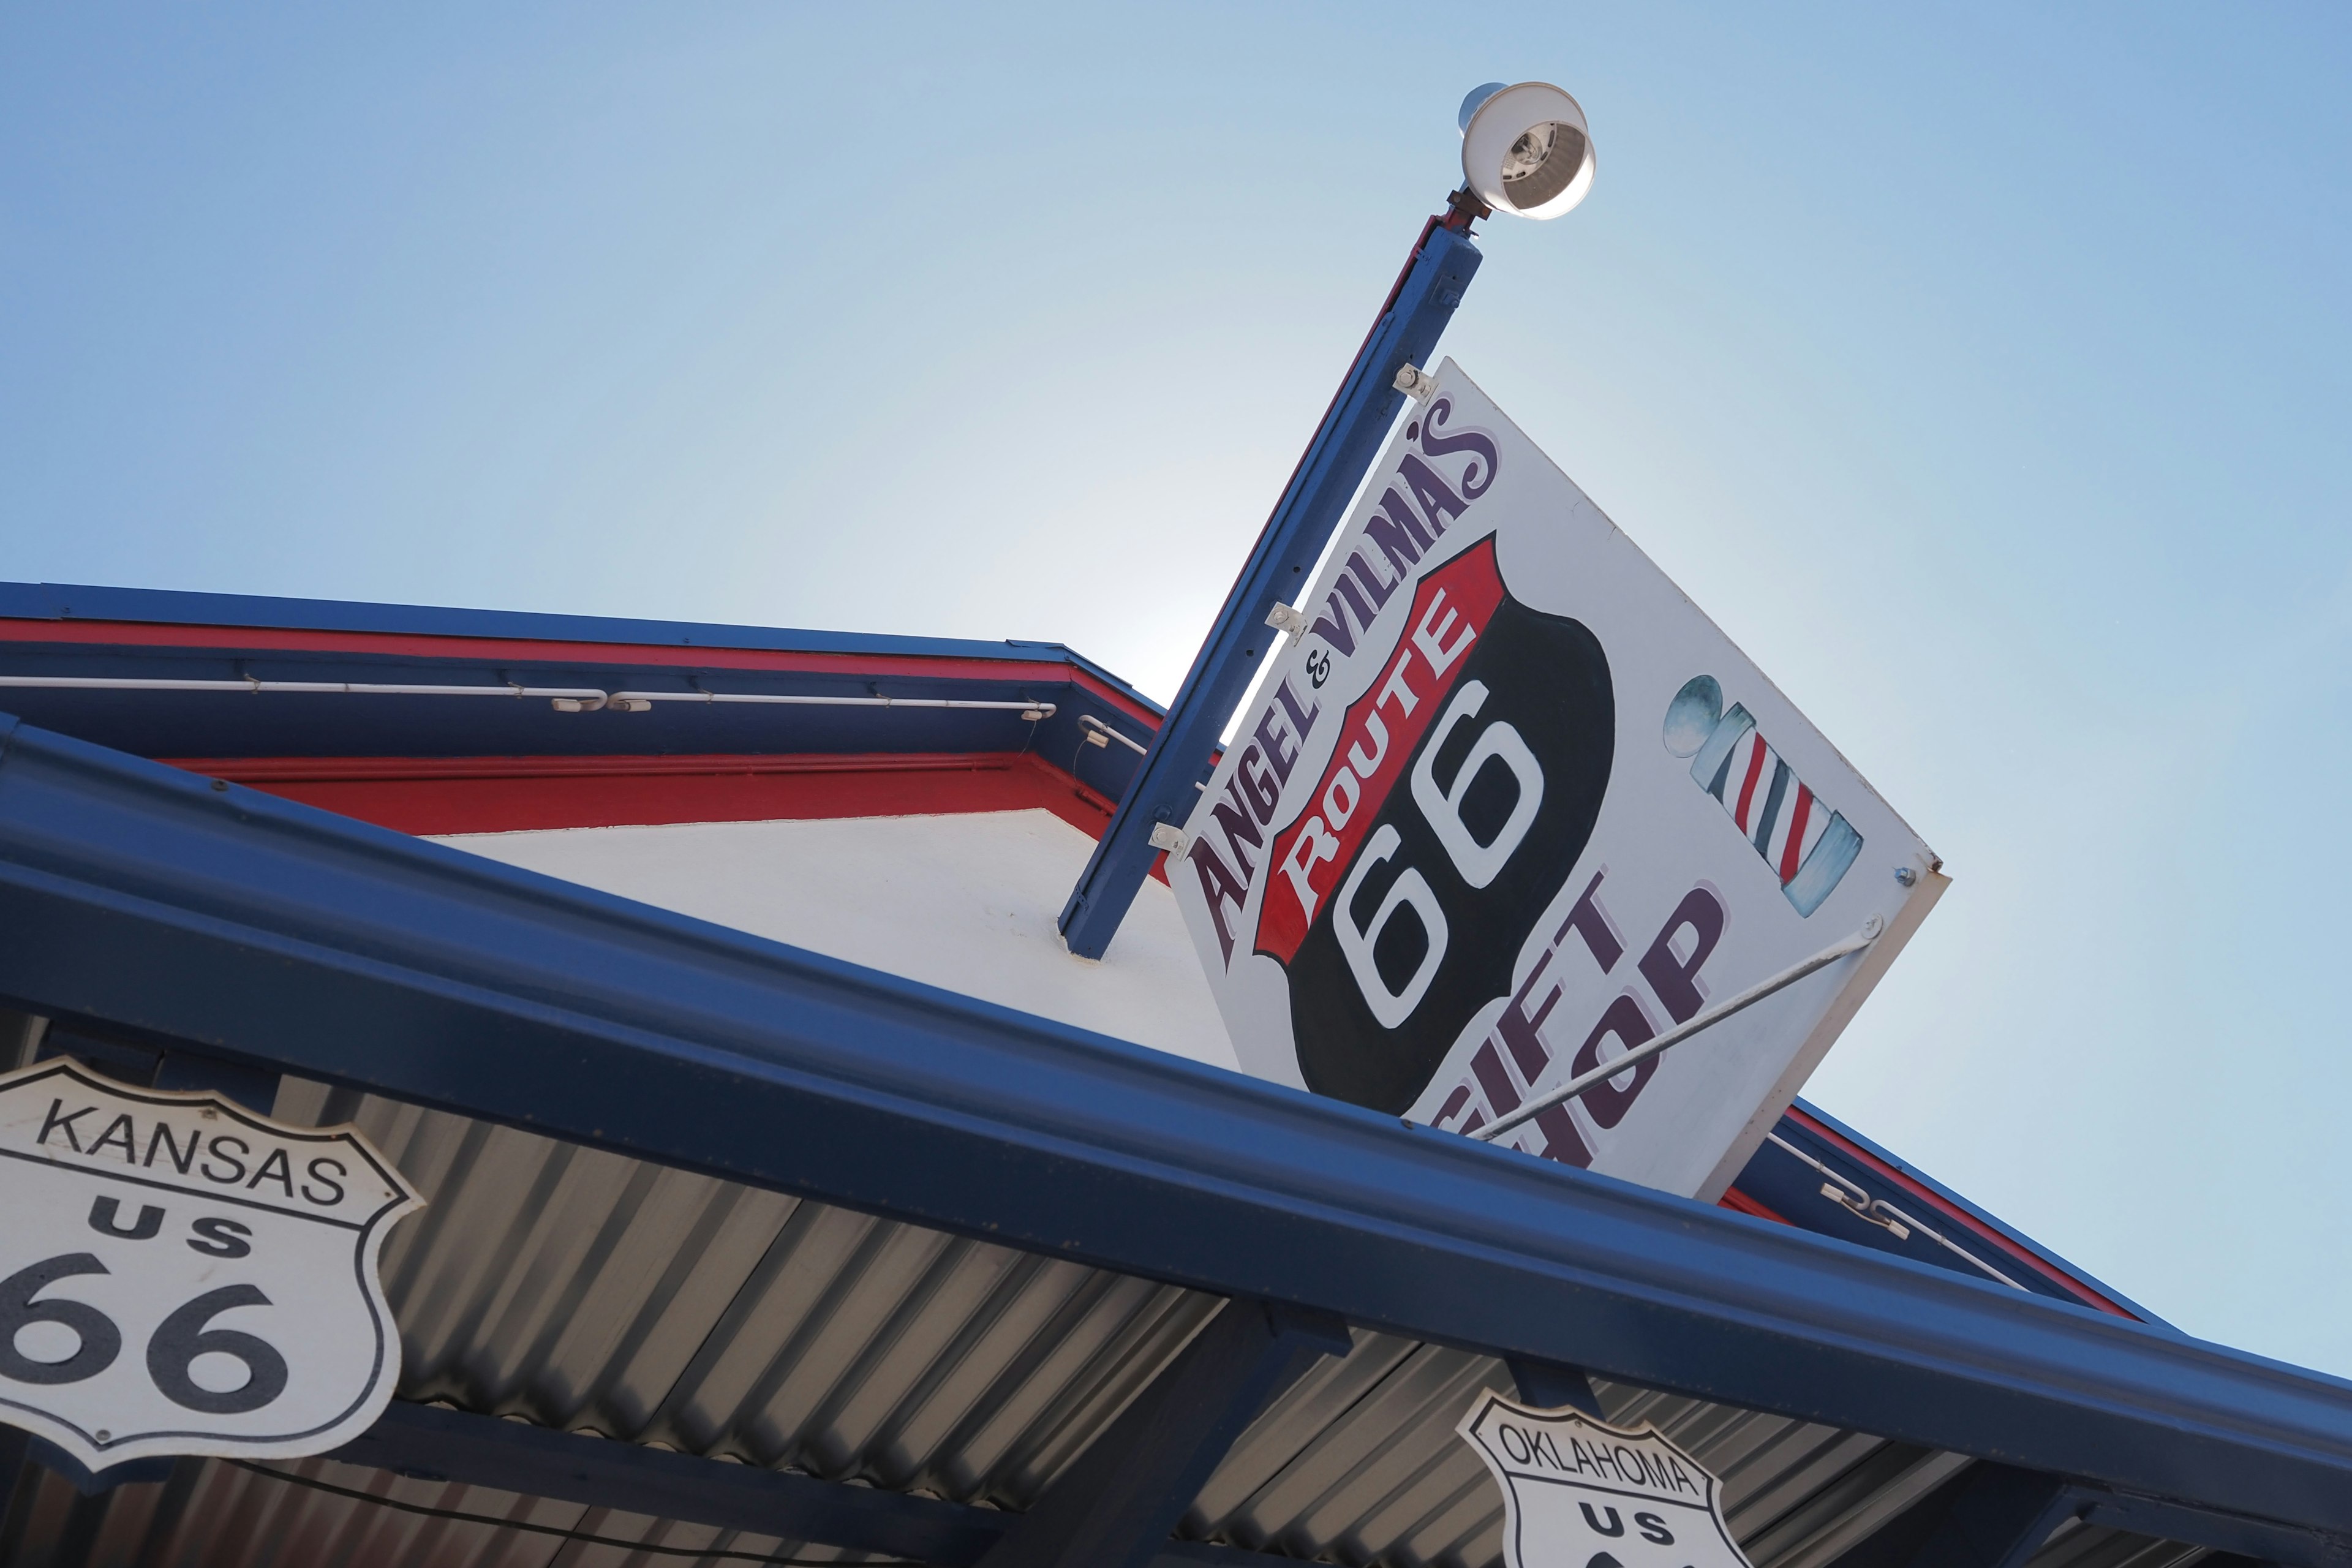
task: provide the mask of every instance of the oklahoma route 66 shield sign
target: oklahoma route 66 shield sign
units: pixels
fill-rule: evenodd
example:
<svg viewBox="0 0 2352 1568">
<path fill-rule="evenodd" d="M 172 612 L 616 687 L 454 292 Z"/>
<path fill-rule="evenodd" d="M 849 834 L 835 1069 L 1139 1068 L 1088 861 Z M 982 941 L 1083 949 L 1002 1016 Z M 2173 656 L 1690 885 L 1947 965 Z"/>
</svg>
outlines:
<svg viewBox="0 0 2352 1568">
<path fill-rule="evenodd" d="M 1457 1427 L 1500 1482 L 1506 1500 L 1505 1556 L 1509 1568 L 1750 1568 L 1724 1523 L 1717 1479 L 1653 1426 L 1628 1431 L 1605 1425 L 1573 1410 L 1535 1411 L 1488 1392 Z"/>
<path fill-rule="evenodd" d="M 0 1420 L 46 1437 L 94 1471 L 158 1454 L 296 1457 L 330 1450 L 362 1432 L 383 1411 L 397 1377 L 400 1347 L 377 1272 L 387 1230 L 423 1201 L 353 1128 L 302 1129 L 257 1115 L 215 1094 L 164 1092 L 119 1084 L 61 1058 L 0 1076 Z"/>
</svg>

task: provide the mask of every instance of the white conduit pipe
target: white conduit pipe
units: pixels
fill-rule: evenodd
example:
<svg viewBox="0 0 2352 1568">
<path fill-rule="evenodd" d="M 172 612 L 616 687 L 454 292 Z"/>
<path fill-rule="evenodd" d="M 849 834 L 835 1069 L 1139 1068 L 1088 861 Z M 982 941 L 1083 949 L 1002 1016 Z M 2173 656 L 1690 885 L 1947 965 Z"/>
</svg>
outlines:
<svg viewBox="0 0 2352 1568">
<path fill-rule="evenodd" d="M 469 696 L 515 698 L 539 697 L 604 700 L 606 694 L 599 689 L 537 688 L 510 683 L 503 686 L 473 686 L 288 681 L 265 680 L 250 678 L 221 680 L 0 676 L 0 688 L 142 690 L 192 690 L 242 692 L 338 693 Z"/>
<path fill-rule="evenodd" d="M 1042 701 L 902 698 L 884 696 L 844 697 L 791 694 L 767 694 L 706 692 L 619 691 L 610 694 L 609 704 L 624 711 L 643 711 L 654 702 L 696 702 L 704 703 L 904 708 L 1020 711 L 1047 718 L 1056 711 L 1056 704 Z"/>
<path fill-rule="evenodd" d="M 1106 747 L 1109 742 L 1116 742 L 1139 756 L 1147 754 L 1147 747 L 1090 715 L 1081 714 L 1078 722 L 1088 733 L 1088 742 L 1098 747 Z"/>
<path fill-rule="evenodd" d="M 622 711 L 646 711 L 656 701 L 666 701 L 1006 710 L 1048 718 L 1057 710 L 1055 703 L 1027 701 L 690 692 L 607 692 L 602 689 L 520 686 L 478 686 L 265 680 L 252 678 L 225 680 L 0 676 L 0 689 L 102 689 L 152 691 L 215 691 L 246 693 L 331 693 L 551 699 L 562 710 L 586 711 L 611 706 Z"/>
<path fill-rule="evenodd" d="M 1466 1134 L 1475 1141 L 1489 1141 L 1529 1121 L 1549 1107 L 1580 1097 L 1610 1079 L 1752 1005 L 1834 962 L 1870 945 L 1882 933 L 1883 921 L 1873 915 L 1858 933 L 1761 982 L 1640 1045 L 1533 1099 L 1489 1124 Z"/>
</svg>

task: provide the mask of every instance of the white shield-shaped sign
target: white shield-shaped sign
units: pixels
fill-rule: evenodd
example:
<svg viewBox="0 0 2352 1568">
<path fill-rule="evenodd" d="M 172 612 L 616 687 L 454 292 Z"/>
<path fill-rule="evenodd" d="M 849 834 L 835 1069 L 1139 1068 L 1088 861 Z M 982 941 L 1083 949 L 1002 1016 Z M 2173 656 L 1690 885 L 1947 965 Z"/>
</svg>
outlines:
<svg viewBox="0 0 2352 1568">
<path fill-rule="evenodd" d="M 1867 931 L 1874 943 L 1664 1053 L 1645 1058 L 1503 1134 L 1525 1152 L 1710 1201 L 1736 1177 L 1944 885 L 1934 855 L 1749 660 L 1449 361 L 1375 466 L 1239 723 L 1176 848 L 1170 877 L 1244 1070 L 1449 1131 L 1476 1132 L 1764 979 Z"/>
<path fill-rule="evenodd" d="M 1458 1426 L 1502 1486 L 1507 1510 L 1504 1547 L 1507 1568 L 1750 1568 L 1721 1517 L 1717 1479 L 1651 1426 L 1630 1431 L 1607 1426 L 1573 1410 L 1531 1410 L 1489 1392 Z"/>
<path fill-rule="evenodd" d="M 353 1128 L 315 1130 L 279 1123 L 211 1093 L 173 1093 L 124 1086 L 61 1058 L 0 1077 L 0 1420 L 46 1437 L 94 1471 L 150 1456 L 182 1454 L 292 1457 L 328 1451 L 360 1434 L 383 1411 L 397 1377 L 400 1347 L 378 1277 L 378 1258 L 388 1228 L 423 1201 Z"/>
</svg>

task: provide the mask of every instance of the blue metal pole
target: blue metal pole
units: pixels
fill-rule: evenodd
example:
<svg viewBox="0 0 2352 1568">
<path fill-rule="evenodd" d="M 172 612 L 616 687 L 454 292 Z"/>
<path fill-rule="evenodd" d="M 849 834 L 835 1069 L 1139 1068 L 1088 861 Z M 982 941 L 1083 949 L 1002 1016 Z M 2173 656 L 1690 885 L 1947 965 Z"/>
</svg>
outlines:
<svg viewBox="0 0 2352 1568">
<path fill-rule="evenodd" d="M 1071 952 L 1097 959 L 1107 950 L 1158 853 L 1149 842 L 1154 826 L 1189 818 L 1202 773 L 1223 731 L 1278 635 L 1265 624 L 1277 602 L 1295 602 L 1397 413 L 1403 396 L 1392 384 L 1402 365 L 1424 363 L 1483 258 L 1467 237 L 1468 223 L 1484 209 L 1457 196 L 1449 216 L 1431 219 L 1272 513 L 1058 921 Z"/>
<path fill-rule="evenodd" d="M 1351 1342 L 1346 1323 L 1336 1318 L 1243 1298 L 1229 1300 L 1191 1342 L 1096 1439 L 1068 1464 L 976 1568 L 1150 1568 L 1244 1429 L 1320 1357 L 1349 1354 Z"/>
</svg>

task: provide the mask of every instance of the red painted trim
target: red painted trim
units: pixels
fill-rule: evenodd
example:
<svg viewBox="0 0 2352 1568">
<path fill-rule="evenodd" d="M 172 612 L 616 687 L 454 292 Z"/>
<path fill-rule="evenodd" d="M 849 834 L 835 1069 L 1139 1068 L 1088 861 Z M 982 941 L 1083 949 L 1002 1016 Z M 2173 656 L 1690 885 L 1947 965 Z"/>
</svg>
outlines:
<svg viewBox="0 0 2352 1568">
<path fill-rule="evenodd" d="M 838 817 L 1008 810 L 1044 806 L 1097 837 L 1107 825 L 1112 806 L 1103 797 L 1029 754 L 899 754 L 813 756 L 184 759 L 172 764 L 402 831 L 425 835 L 684 822 Z"/>
<path fill-rule="evenodd" d="M 1115 808 L 1108 799 L 1030 752 L 784 755 L 588 756 L 165 759 L 172 765 L 400 831 L 422 836 L 668 823 L 810 819 L 1046 809 L 1098 841 Z"/>
<path fill-rule="evenodd" d="M 2091 1307 L 2137 1321 L 2138 1315 L 1999 1232 L 1927 1187 L 1792 1106 L 1787 1113 L 1800 1127 L 1832 1145 L 1842 1154 L 1902 1189 L 1908 1196 L 2017 1262 L 2030 1268 Z"/>
<path fill-rule="evenodd" d="M 994 680 L 1076 685 L 1153 730 L 1160 716 L 1075 664 L 1061 661 L 999 660 L 900 655 L 853 655 L 708 647 L 503 639 L 408 634 L 299 631 L 228 626 L 185 626 L 120 622 L 55 621 L 0 618 L 0 641 L 247 651 L 278 650 L 519 663 L 575 662 L 769 672 Z"/>
<path fill-rule="evenodd" d="M 1718 1206 L 1736 1212 L 1761 1218 L 1785 1226 L 1790 1223 L 1775 1210 L 1741 1192 L 1736 1186 L 1727 1190 L 1718 1200 Z"/>
<path fill-rule="evenodd" d="M 1018 763 L 1020 752 L 882 753 L 757 753 L 750 754 L 301 757 L 171 760 L 172 765 L 249 784 L 268 783 L 420 782 L 468 779 L 689 776 L 1002 771 Z"/>
</svg>

